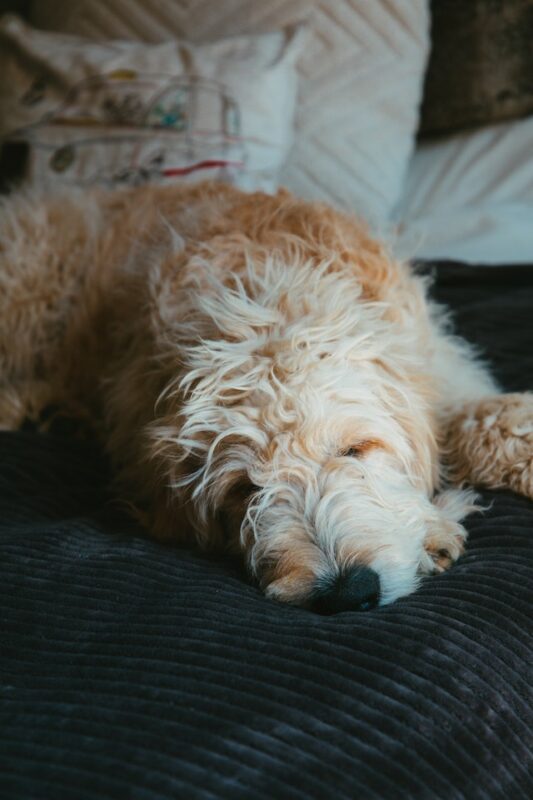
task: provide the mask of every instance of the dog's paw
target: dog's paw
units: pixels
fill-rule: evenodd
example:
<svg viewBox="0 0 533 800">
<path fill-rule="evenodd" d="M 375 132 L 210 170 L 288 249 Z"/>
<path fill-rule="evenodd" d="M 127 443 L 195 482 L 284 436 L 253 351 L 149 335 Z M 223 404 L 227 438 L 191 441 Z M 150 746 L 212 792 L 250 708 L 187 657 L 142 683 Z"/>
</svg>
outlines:
<svg viewBox="0 0 533 800">
<path fill-rule="evenodd" d="M 17 431 L 25 426 L 35 429 L 38 427 L 37 422 L 42 409 L 50 402 L 51 390 L 49 385 L 43 381 L 25 381 L 18 383 L 0 385 L 0 431 Z"/>
<path fill-rule="evenodd" d="M 463 427 L 466 443 L 470 442 L 471 473 L 475 481 L 491 488 L 507 488 L 533 499 L 533 393 L 514 393 L 501 395 L 489 398 L 478 405 L 464 420 Z"/>
<path fill-rule="evenodd" d="M 447 526 L 439 526 L 438 530 L 429 532 L 424 541 L 424 554 L 420 566 L 420 571 L 425 574 L 440 573 L 449 569 L 458 558 L 463 554 L 466 536 L 466 531 L 460 524 L 450 522 Z"/>
<path fill-rule="evenodd" d="M 497 422 L 502 438 L 502 481 L 504 485 L 521 494 L 533 499 L 533 393 L 523 394 L 503 395 L 504 402 L 498 414 Z"/>
</svg>

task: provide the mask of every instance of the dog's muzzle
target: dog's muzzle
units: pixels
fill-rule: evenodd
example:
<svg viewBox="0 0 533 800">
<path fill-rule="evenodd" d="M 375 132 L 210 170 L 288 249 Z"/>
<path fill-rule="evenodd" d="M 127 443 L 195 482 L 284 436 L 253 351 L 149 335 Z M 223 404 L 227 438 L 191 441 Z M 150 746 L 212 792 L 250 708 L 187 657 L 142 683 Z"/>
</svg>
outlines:
<svg viewBox="0 0 533 800">
<path fill-rule="evenodd" d="M 377 573 L 369 567 L 363 566 L 354 566 L 329 582 L 324 581 L 317 586 L 311 601 L 311 609 L 317 613 L 326 614 L 333 614 L 345 611 L 366 611 L 370 610 L 378 605 L 380 596 L 380 582 Z"/>
</svg>

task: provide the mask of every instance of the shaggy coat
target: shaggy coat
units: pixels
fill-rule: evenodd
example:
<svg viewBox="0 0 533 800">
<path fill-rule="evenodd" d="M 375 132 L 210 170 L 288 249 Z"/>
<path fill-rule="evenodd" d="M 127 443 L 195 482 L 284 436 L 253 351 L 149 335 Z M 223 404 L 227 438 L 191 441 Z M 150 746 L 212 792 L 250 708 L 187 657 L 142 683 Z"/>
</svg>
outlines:
<svg viewBox="0 0 533 800">
<path fill-rule="evenodd" d="M 53 407 L 91 422 L 115 465 L 116 486 L 152 534 L 161 539 L 195 539 L 202 545 L 222 544 L 241 551 L 269 597 L 303 605 L 356 569 L 367 568 L 379 579 L 369 597 L 359 596 L 354 608 L 386 603 L 415 589 L 422 575 L 448 567 L 462 552 L 465 533 L 460 521 L 474 506 L 474 492 L 457 487 L 465 482 L 513 489 L 533 498 L 533 395 L 503 395 L 468 345 L 451 334 L 444 311 L 427 300 L 427 281 L 399 262 L 355 220 L 322 205 L 302 202 L 288 193 L 247 195 L 224 185 L 206 183 L 192 187 L 142 188 L 114 193 L 73 193 L 44 198 L 21 194 L 5 201 L 0 213 L 0 427 L 11 429 Z"/>
</svg>

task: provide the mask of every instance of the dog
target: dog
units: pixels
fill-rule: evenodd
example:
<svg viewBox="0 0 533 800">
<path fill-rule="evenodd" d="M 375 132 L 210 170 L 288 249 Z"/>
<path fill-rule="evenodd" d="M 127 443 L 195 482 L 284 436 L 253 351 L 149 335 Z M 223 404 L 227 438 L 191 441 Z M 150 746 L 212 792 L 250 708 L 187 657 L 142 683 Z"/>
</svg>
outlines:
<svg viewBox="0 0 533 800">
<path fill-rule="evenodd" d="M 467 343 L 453 335 L 446 311 L 428 299 L 428 280 L 393 258 L 386 246 L 370 237 L 362 223 L 324 205 L 303 202 L 287 192 L 246 194 L 230 186 L 208 182 L 191 186 L 144 187 L 108 193 L 96 191 L 42 196 L 23 192 L 4 201 L 1 211 L 0 290 L 0 425 L 13 430 L 51 406 L 90 423 L 112 460 L 117 492 L 126 499 L 152 535 L 161 540 L 197 541 L 201 546 L 222 546 L 241 553 L 268 597 L 325 613 L 375 608 L 414 591 L 424 576 L 447 569 L 463 552 L 466 533 L 460 521 L 476 507 L 476 494 L 465 484 L 511 489 L 533 499 L 533 394 L 502 394 L 486 367 Z"/>
</svg>

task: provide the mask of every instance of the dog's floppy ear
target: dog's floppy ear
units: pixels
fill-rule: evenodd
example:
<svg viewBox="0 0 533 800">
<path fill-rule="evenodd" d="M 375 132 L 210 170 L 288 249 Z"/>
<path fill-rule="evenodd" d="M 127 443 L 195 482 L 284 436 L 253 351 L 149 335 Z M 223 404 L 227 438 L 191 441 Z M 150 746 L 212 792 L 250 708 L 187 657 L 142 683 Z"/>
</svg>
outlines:
<svg viewBox="0 0 533 800">
<path fill-rule="evenodd" d="M 223 502 L 215 513 L 206 507 L 203 514 L 199 513 L 198 504 L 193 496 L 194 492 L 194 484 L 188 483 L 174 489 L 169 482 L 166 486 L 162 480 L 155 480 L 150 495 L 150 507 L 145 511 L 138 515 L 142 524 L 150 530 L 153 536 L 161 541 L 186 541 L 195 538 L 201 546 L 210 548 L 215 547 L 226 547 L 232 544 L 232 537 L 238 539 L 243 510 L 246 501 L 244 489 L 239 485 L 229 489 Z M 198 464 L 193 457 L 188 457 L 180 463 L 180 471 L 184 479 L 198 472 Z M 179 476 L 176 471 L 173 479 L 179 482 Z M 162 467 L 168 471 L 168 463 Z"/>
<path fill-rule="evenodd" d="M 229 539 L 228 533 L 231 529 L 223 511 L 213 514 L 208 514 L 205 520 L 200 519 L 197 508 L 192 499 L 192 488 L 189 484 L 178 490 L 154 482 L 154 487 L 150 494 L 150 501 L 149 506 L 140 518 L 141 523 L 147 528 L 154 537 L 161 541 L 186 542 L 195 539 L 201 547 L 209 548 L 226 547 Z M 191 470 L 195 470 L 192 463 Z"/>
<path fill-rule="evenodd" d="M 184 421 L 175 396 L 166 414 L 158 418 L 146 428 L 145 434 L 147 438 L 146 461 L 146 486 L 140 487 L 144 497 L 149 499 L 149 507 L 147 511 L 147 524 L 154 536 L 161 540 L 195 538 L 201 546 L 215 545 L 221 531 L 208 501 L 208 493 L 203 491 L 199 502 L 198 487 L 205 475 L 205 456 L 211 443 L 205 430 L 196 431 L 195 438 L 189 430 L 185 440 L 183 426 Z"/>
</svg>

